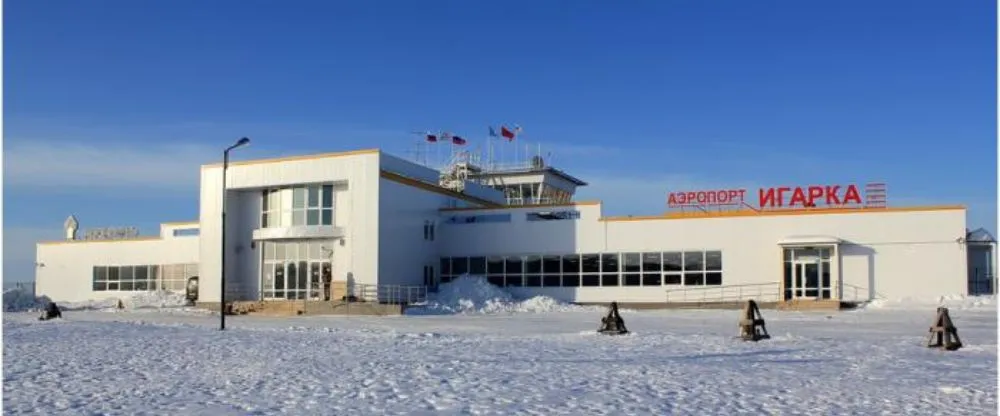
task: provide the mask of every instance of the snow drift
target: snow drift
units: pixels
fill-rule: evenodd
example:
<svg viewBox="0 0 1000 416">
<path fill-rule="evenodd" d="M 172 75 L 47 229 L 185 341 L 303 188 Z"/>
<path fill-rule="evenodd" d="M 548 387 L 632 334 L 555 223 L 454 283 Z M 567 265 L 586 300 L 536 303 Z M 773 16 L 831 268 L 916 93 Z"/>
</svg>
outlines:
<svg viewBox="0 0 1000 416">
<path fill-rule="evenodd" d="M 864 305 L 864 309 L 924 309 L 929 308 L 944 307 L 961 310 L 966 309 L 995 309 L 997 306 L 996 299 L 996 295 L 966 296 L 967 295 L 951 295 L 929 298 L 909 298 L 887 299 L 876 299 Z"/>
<path fill-rule="evenodd" d="M 524 313 L 539 313 L 561 311 L 586 310 L 604 310 L 599 307 L 585 307 L 566 303 L 547 296 L 537 296 L 522 300 L 516 298 L 504 289 L 489 283 L 485 277 L 480 276 L 462 275 L 454 280 L 440 285 L 438 292 L 429 294 L 427 302 L 409 307 L 404 314 L 412 315 Z"/>
<path fill-rule="evenodd" d="M 118 300 L 120 299 L 125 309 L 150 309 L 179 308 L 187 306 L 187 300 L 183 294 L 166 291 L 151 291 L 147 292 L 138 292 L 118 297 L 77 302 L 56 302 L 61 310 L 117 310 Z M 31 293 L 20 288 L 5 290 L 3 296 L 3 307 L 6 312 L 26 312 L 39 311 L 45 308 L 50 301 L 47 297 L 36 297 Z"/>
</svg>

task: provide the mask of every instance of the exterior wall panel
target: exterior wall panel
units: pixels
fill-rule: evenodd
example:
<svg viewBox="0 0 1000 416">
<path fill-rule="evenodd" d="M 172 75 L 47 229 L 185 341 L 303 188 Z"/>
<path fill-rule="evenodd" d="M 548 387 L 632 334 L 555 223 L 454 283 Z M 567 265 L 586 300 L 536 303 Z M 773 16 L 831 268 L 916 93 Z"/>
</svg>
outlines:
<svg viewBox="0 0 1000 416">
<path fill-rule="evenodd" d="M 45 296 L 56 302 L 72 302 L 129 297 L 138 292 L 124 291 L 93 291 L 93 266 L 155 265 L 197 263 L 199 258 L 199 242 L 197 237 L 178 237 L 174 238 L 98 242 L 63 242 L 43 243 L 37 244 L 36 293 L 40 296 Z"/>
</svg>

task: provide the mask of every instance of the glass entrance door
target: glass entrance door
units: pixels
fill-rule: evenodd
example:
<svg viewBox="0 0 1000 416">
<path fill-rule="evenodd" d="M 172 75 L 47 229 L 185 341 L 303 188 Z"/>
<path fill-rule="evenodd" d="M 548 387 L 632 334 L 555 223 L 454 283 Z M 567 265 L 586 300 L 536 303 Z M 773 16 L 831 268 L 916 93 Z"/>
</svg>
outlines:
<svg viewBox="0 0 1000 416">
<path fill-rule="evenodd" d="M 820 263 L 817 261 L 799 261 L 794 263 L 795 277 L 793 290 L 794 298 L 801 299 L 818 299 L 820 288 L 819 281 L 819 273 Z"/>
<path fill-rule="evenodd" d="M 785 260 L 784 275 L 784 300 L 801 299 L 832 299 L 831 266 L 831 248 L 785 248 L 784 256 Z"/>
<path fill-rule="evenodd" d="M 262 262 L 261 295 L 262 299 L 271 300 L 322 300 L 324 283 L 324 274 L 330 275 L 332 251 L 322 249 L 333 245 L 325 241 L 311 241 L 309 242 L 265 242 Z"/>
</svg>

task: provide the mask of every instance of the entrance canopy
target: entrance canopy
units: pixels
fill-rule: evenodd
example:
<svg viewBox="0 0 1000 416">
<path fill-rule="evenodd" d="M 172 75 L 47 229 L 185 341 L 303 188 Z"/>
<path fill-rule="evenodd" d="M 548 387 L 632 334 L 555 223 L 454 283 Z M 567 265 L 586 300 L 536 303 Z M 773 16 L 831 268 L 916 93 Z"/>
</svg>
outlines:
<svg viewBox="0 0 1000 416">
<path fill-rule="evenodd" d="M 810 246 L 833 245 L 838 245 L 844 242 L 842 239 L 833 236 L 823 235 L 800 235 L 796 236 L 788 236 L 778 241 L 778 245 L 783 246 Z"/>
</svg>

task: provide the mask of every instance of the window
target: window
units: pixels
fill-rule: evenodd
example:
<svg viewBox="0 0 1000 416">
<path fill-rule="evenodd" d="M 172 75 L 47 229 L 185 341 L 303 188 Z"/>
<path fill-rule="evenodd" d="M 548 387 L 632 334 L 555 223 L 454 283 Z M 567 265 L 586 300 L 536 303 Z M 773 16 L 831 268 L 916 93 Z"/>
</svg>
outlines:
<svg viewBox="0 0 1000 416">
<path fill-rule="evenodd" d="M 722 251 L 686 251 L 684 252 L 668 252 L 662 253 L 663 285 L 676 285 L 680 284 L 697 286 L 706 285 L 722 285 Z"/>
<path fill-rule="evenodd" d="M 261 227 L 318 226 L 328 226 L 333 225 L 334 191 L 333 185 L 309 185 L 305 186 L 263 190 L 261 198 Z"/>
<path fill-rule="evenodd" d="M 542 212 L 531 212 L 526 214 L 526 221 L 541 221 L 564 220 L 575 220 L 580 218 L 580 211 L 544 211 Z"/>
<path fill-rule="evenodd" d="M 424 222 L 423 232 L 424 236 L 424 240 L 430 241 L 434 241 L 435 237 L 435 225 L 433 221 L 428 220 Z"/>
<path fill-rule="evenodd" d="M 642 286 L 658 286 L 662 285 L 662 270 L 661 253 L 657 252 L 652 253 L 642 253 Z"/>
<path fill-rule="evenodd" d="M 507 223 L 511 222 L 511 214 L 508 213 L 504 214 L 490 214 L 474 215 L 454 216 L 448 217 L 445 221 L 446 224 L 467 224 L 490 223 Z"/>
<path fill-rule="evenodd" d="M 582 273 L 586 274 L 589 273 L 600 273 L 600 255 L 596 254 L 581 254 Z"/>
<path fill-rule="evenodd" d="M 92 276 L 92 291 L 145 291 L 168 290 L 173 289 L 164 287 L 160 283 L 160 265 L 118 265 L 114 266 L 94 266 Z M 186 278 L 183 284 L 176 290 L 180 291 L 184 290 L 186 283 Z M 185 267 L 181 265 L 167 265 L 163 268 L 176 266 Z M 196 267 L 193 272 L 197 273 Z"/>
<path fill-rule="evenodd" d="M 602 286 L 619 286 L 619 253 L 605 253 L 601 255 L 601 280 Z"/>
<path fill-rule="evenodd" d="M 465 273 L 484 276 L 492 285 L 514 287 L 627 287 L 677 285 L 722 285 L 722 255 L 720 251 L 686 251 L 682 252 L 648 252 L 565 254 L 561 255 L 545 254 L 440 258 L 441 282 L 448 282 Z"/>
<path fill-rule="evenodd" d="M 171 264 L 161 266 L 162 278 L 159 283 L 160 290 L 179 292 L 185 291 L 188 278 L 198 275 L 198 264 L 194 263 L 192 264 Z"/>
<path fill-rule="evenodd" d="M 471 257 L 470 260 L 470 265 L 469 274 L 476 276 L 481 276 L 486 274 L 486 257 Z"/>
<path fill-rule="evenodd" d="M 334 245 L 330 240 L 314 241 L 307 242 L 283 241 L 264 242 L 262 270 L 260 281 L 262 299 L 309 299 L 318 300 L 322 298 L 321 288 L 324 281 L 332 276 L 331 258 L 332 252 L 329 248 Z M 433 267 L 424 266 L 424 281 L 433 276 Z"/>
<path fill-rule="evenodd" d="M 184 229 L 177 229 L 173 230 L 172 235 L 175 237 L 180 237 L 197 236 L 201 233 L 199 228 L 186 228 Z"/>
<path fill-rule="evenodd" d="M 492 256 L 486 259 L 486 271 L 488 280 L 491 284 L 502 287 L 504 286 L 504 257 Z"/>
</svg>

